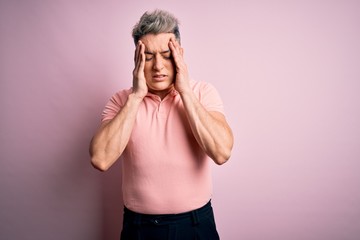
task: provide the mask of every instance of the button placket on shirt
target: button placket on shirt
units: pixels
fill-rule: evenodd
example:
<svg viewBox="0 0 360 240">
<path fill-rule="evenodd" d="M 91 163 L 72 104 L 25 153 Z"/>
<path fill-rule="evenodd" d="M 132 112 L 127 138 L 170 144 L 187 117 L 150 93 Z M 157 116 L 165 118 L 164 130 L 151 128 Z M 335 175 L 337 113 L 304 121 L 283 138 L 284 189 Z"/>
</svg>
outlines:
<svg viewBox="0 0 360 240">
<path fill-rule="evenodd" d="M 171 100 L 167 97 L 169 96 L 166 97 L 162 100 L 159 99 L 158 102 L 159 100 L 158 105 L 158 114 L 161 116 L 167 116 L 168 112 L 166 111 L 168 110 L 167 107 L 168 101 L 169 101 Z"/>
<path fill-rule="evenodd" d="M 168 104 L 167 101 L 169 101 L 177 95 L 179 93 L 175 90 L 174 90 L 166 96 L 165 97 L 165 98 L 161 100 L 162 99 L 158 96 L 154 94 L 150 94 L 147 96 L 149 96 L 156 102 L 157 106 L 157 114 L 163 117 L 164 117 L 168 115 L 167 108 L 166 104 Z"/>
</svg>

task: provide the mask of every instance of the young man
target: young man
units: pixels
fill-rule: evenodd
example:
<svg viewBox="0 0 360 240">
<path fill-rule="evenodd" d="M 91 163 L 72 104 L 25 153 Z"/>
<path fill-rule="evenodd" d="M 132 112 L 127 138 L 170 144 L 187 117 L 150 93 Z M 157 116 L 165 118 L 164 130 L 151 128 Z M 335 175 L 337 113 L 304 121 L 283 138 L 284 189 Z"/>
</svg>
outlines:
<svg viewBox="0 0 360 240">
<path fill-rule="evenodd" d="M 222 102 L 216 90 L 210 84 L 191 80 L 183 57 L 184 51 L 180 44 L 180 36 L 177 19 L 168 12 L 157 10 L 153 12 L 146 12 L 135 26 L 132 34 L 136 46 L 135 53 L 135 67 L 133 71 L 133 88 L 120 91 L 114 95 L 104 109 L 101 126 L 91 141 L 90 152 L 93 166 L 102 171 L 106 170 L 122 155 L 124 211 L 124 221 L 121 239 L 203 239 L 210 240 L 219 238 L 216 228 L 210 200 L 212 195 L 211 170 L 211 159 L 220 166 L 229 159 L 233 143 L 233 136 L 224 116 Z"/>
</svg>

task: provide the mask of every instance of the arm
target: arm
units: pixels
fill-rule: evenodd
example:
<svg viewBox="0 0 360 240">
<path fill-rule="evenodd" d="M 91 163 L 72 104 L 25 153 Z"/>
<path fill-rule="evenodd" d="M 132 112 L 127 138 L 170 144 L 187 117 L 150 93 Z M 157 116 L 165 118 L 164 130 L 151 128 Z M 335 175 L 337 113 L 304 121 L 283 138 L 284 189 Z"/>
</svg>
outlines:
<svg viewBox="0 0 360 240">
<path fill-rule="evenodd" d="M 176 68 L 176 76 L 175 87 L 181 96 L 192 131 L 196 139 L 199 144 L 209 157 L 210 157 L 219 165 L 224 163 L 229 159 L 233 145 L 233 134 L 223 114 L 218 112 L 208 112 L 201 104 L 190 87 L 187 67 L 183 59 L 183 50 L 177 42 L 173 38 L 169 44 L 174 60 Z"/>
<path fill-rule="evenodd" d="M 133 91 L 129 96 L 124 106 L 112 120 L 104 121 L 90 143 L 90 150 L 91 162 L 94 167 L 102 171 L 106 171 L 120 156 L 128 143 L 135 121 L 138 109 L 143 99 L 147 93 L 147 87 L 144 74 L 145 56 L 144 51 L 145 47 L 140 41 L 136 48 L 135 55 L 135 68 L 133 72 Z"/>
<path fill-rule="evenodd" d="M 197 141 L 207 154 L 209 156 L 214 160 L 214 162 L 220 165 L 226 162 L 230 157 L 233 144 L 233 137 L 232 132 L 223 114 L 219 112 L 209 112 L 204 108 L 196 97 L 192 91 L 188 93 L 184 93 L 181 95 L 192 131 Z"/>
<path fill-rule="evenodd" d="M 119 112 L 112 120 L 104 121 L 95 135 L 92 140 L 90 146 L 91 164 L 96 168 L 102 171 L 106 171 L 120 156 L 128 143 L 135 120 L 138 108 L 141 102 L 132 94 L 130 94 L 123 108 Z"/>
</svg>

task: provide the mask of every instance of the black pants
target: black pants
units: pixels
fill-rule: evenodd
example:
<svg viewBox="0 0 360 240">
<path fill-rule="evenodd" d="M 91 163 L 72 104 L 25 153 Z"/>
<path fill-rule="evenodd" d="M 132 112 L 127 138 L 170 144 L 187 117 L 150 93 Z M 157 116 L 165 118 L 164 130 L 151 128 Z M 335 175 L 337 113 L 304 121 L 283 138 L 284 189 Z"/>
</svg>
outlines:
<svg viewBox="0 0 360 240">
<path fill-rule="evenodd" d="M 219 240 L 219 236 L 217 232 L 213 212 L 210 201 L 206 205 L 193 211 L 177 214 L 153 215 L 136 213 L 124 207 L 124 214 L 123 227 L 121 235 L 121 240 Z"/>
</svg>

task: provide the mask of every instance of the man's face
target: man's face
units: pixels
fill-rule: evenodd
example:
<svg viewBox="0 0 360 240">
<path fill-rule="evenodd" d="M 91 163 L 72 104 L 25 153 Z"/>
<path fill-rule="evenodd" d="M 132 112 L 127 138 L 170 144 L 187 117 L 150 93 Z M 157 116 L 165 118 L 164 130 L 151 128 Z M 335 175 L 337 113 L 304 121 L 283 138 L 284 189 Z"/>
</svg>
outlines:
<svg viewBox="0 0 360 240">
<path fill-rule="evenodd" d="M 175 66 L 173 61 L 171 52 L 169 46 L 169 42 L 172 37 L 174 38 L 174 34 L 170 33 L 161 33 L 156 35 L 152 34 L 148 34 L 144 36 L 140 39 L 145 46 L 145 57 L 146 59 L 144 71 L 147 84 L 150 92 L 156 93 L 161 92 L 166 92 L 170 90 L 173 86 L 175 75 Z"/>
</svg>

